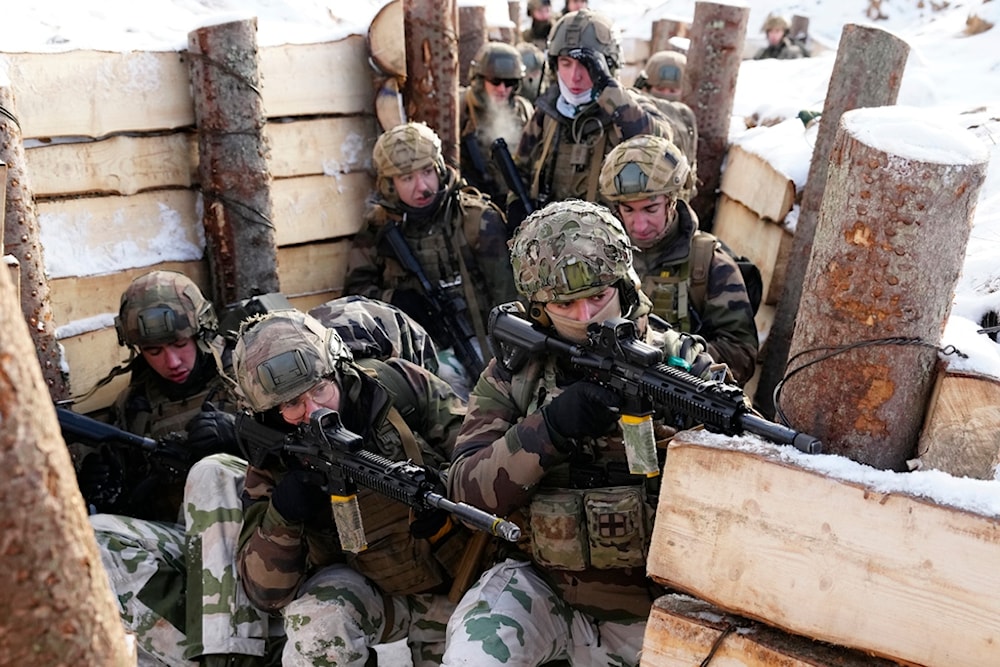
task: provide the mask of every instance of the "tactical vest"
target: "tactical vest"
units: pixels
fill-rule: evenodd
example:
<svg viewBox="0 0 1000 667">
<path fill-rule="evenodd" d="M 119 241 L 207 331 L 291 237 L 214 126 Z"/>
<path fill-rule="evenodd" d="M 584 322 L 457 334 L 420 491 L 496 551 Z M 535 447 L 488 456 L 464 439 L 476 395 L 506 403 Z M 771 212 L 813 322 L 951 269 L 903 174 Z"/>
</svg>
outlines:
<svg viewBox="0 0 1000 667">
<path fill-rule="evenodd" d="M 600 169 L 605 155 L 610 149 L 607 135 L 609 128 L 604 126 L 595 115 L 581 119 L 581 126 L 573 141 L 561 144 L 561 122 L 546 113 L 543 117 L 542 149 L 532 181 L 529 196 L 536 201 L 545 202 L 570 198 L 578 198 L 597 202 Z M 584 132 L 596 123 L 598 130 L 583 137 Z"/>
<path fill-rule="evenodd" d="M 690 315 L 690 307 L 700 313 L 704 309 L 706 297 L 708 277 L 717 240 L 713 235 L 700 232 L 693 237 L 689 255 L 676 263 L 663 267 L 656 273 L 652 273 L 642 277 L 642 289 L 652 302 L 652 312 L 679 330 L 690 333 L 694 328 Z"/>
</svg>

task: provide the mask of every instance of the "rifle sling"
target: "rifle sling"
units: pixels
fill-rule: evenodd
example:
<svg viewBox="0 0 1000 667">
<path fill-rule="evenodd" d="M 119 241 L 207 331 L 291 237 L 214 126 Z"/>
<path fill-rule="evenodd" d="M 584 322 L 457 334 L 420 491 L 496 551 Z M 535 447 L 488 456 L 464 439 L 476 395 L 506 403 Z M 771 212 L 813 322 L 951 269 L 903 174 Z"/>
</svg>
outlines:
<svg viewBox="0 0 1000 667">
<path fill-rule="evenodd" d="M 412 431 L 406 423 L 399 411 L 392 405 L 386 417 L 393 426 L 397 430 L 405 452 L 412 462 L 418 465 L 423 465 L 423 461 L 421 452 Z"/>
</svg>

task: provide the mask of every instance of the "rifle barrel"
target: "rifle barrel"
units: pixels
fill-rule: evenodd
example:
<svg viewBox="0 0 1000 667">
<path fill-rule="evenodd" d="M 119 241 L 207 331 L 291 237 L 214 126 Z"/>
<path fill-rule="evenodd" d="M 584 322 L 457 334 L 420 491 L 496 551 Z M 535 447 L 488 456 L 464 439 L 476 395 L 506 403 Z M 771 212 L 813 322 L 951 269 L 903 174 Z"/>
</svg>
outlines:
<svg viewBox="0 0 1000 667">
<path fill-rule="evenodd" d="M 129 432 L 111 425 L 62 407 L 56 408 L 61 431 L 65 440 L 67 435 L 74 439 L 78 439 L 92 443 L 118 442 L 136 447 L 151 452 L 159 448 L 156 440 Z"/>
</svg>

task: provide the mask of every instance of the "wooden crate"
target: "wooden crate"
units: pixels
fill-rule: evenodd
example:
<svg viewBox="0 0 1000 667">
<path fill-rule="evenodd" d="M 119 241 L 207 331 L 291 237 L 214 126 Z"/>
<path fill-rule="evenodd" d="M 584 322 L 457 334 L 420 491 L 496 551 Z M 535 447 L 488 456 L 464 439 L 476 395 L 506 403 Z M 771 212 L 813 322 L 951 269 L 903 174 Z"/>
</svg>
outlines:
<svg viewBox="0 0 1000 667">
<path fill-rule="evenodd" d="M 793 234 L 783 227 L 767 221 L 739 202 L 725 195 L 720 195 L 714 224 L 713 233 L 726 243 L 735 253 L 749 257 L 760 268 L 763 284 L 762 304 L 777 304 L 784 286 L 787 264 L 791 259 Z"/>
</svg>

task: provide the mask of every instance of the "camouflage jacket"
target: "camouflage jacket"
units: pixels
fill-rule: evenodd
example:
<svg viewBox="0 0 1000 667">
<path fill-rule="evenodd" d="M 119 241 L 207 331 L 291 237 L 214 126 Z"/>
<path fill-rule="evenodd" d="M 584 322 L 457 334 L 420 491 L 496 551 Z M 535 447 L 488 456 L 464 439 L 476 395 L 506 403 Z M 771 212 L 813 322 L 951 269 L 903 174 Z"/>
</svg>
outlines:
<svg viewBox="0 0 1000 667">
<path fill-rule="evenodd" d="M 755 60 L 768 59 L 777 59 L 781 60 L 790 59 L 798 59 L 808 56 L 802 46 L 792 41 L 789 37 L 785 37 L 779 44 L 773 46 L 769 44 L 757 52 L 754 57 Z"/>
<path fill-rule="evenodd" d="M 572 198 L 597 201 L 598 179 L 603 159 L 612 148 L 623 140 L 642 134 L 671 137 L 673 132 L 665 116 L 649 98 L 612 82 L 601 93 L 599 97 L 574 118 L 565 117 L 555 108 L 560 92 L 558 85 L 552 85 L 536 100 L 534 114 L 524 129 L 515 156 L 515 161 L 532 199 L 542 204 Z"/>
<path fill-rule="evenodd" d="M 625 463 L 625 451 L 617 425 L 611 435 L 579 440 L 579 453 L 570 457 L 555 446 L 540 409 L 579 377 L 551 357 L 534 357 L 514 375 L 492 360 L 470 395 L 468 414 L 462 426 L 449 475 L 451 497 L 516 521 L 526 535 L 519 544 L 520 552 L 500 554 L 531 559 L 564 599 L 581 610 L 600 619 L 646 618 L 653 599 L 663 592 L 646 577 L 644 565 L 630 568 L 598 569 L 593 566 L 577 571 L 546 567 L 534 556 L 530 514 L 533 500 L 544 490 L 568 488 L 609 488 L 620 491 L 625 486 L 641 489 L 646 498 L 648 529 L 643 547 L 647 549 L 658 491 L 642 476 L 632 476 L 621 470 Z M 661 459 L 671 430 L 658 423 L 655 430 Z M 657 333 L 647 329 L 645 341 L 657 345 Z"/>
<path fill-rule="evenodd" d="M 397 305 L 424 327 L 440 346 L 447 347 L 447 333 L 441 331 L 441 324 L 426 310 L 409 308 L 403 300 L 396 298 L 398 292 L 408 291 L 424 294 L 417 276 L 404 269 L 383 237 L 385 224 L 395 221 L 431 283 L 445 285 L 468 304 L 474 331 L 483 332 L 492 306 L 516 298 L 507 242 L 508 234 L 505 217 L 496 206 L 476 191 L 463 189 L 464 184 L 450 168 L 449 177 L 436 204 L 423 211 L 406 210 L 403 205 L 377 194 L 370 200 L 366 228 L 355 236 L 349 258 L 344 294 L 357 294 Z"/>
<path fill-rule="evenodd" d="M 503 137 L 512 151 L 520 138 L 523 129 L 533 112 L 533 106 L 527 99 L 519 95 L 512 95 L 507 105 L 491 103 L 486 97 L 481 83 L 475 83 L 464 92 L 460 115 L 460 153 L 461 173 L 466 182 L 488 196 L 501 206 L 506 206 L 508 188 L 500 170 L 492 159 L 492 144 L 495 139 Z"/>
<path fill-rule="evenodd" d="M 637 251 L 633 258 L 635 268 L 642 281 L 643 290 L 653 303 L 653 312 L 681 330 L 700 335 L 707 341 L 709 354 L 718 362 L 726 363 L 741 386 L 753 376 L 758 350 L 758 335 L 752 309 L 740 271 L 731 257 L 716 242 L 709 266 L 703 301 L 678 295 L 677 281 L 683 282 L 688 295 L 692 279 L 692 243 L 699 234 L 697 216 L 685 201 L 677 200 L 678 233 L 662 240 L 652 248 Z M 678 313 L 678 304 L 686 303 L 688 312 Z"/>
<path fill-rule="evenodd" d="M 466 543 L 467 532 L 460 528 L 434 545 L 410 535 L 408 506 L 369 490 L 359 489 L 358 497 L 368 548 L 357 555 L 343 553 L 331 514 L 314 523 L 289 523 L 271 506 L 271 492 L 288 470 L 273 456 L 274 465 L 267 468 L 248 467 L 244 496 L 245 513 L 238 556 L 238 571 L 249 598 L 259 608 L 274 612 L 293 600 L 301 583 L 317 569 L 338 562 L 346 562 L 373 581 L 387 595 L 437 591 L 451 578 Z M 386 361 L 370 360 L 356 361 L 357 375 L 346 375 L 341 414 L 345 427 L 363 437 L 366 449 L 394 461 L 409 459 L 398 428 L 390 421 L 390 408 L 396 407 L 417 441 L 424 465 L 440 470 L 446 469 L 466 409 L 444 381 L 417 366 L 398 358 Z"/>
</svg>

